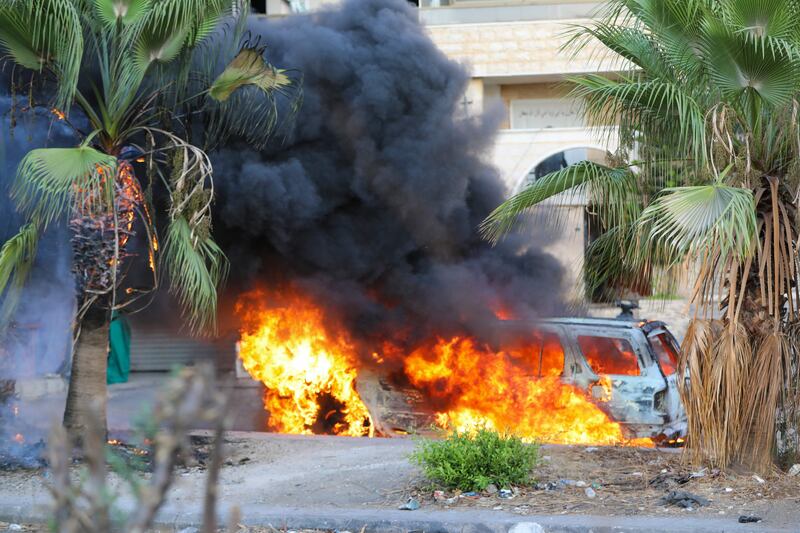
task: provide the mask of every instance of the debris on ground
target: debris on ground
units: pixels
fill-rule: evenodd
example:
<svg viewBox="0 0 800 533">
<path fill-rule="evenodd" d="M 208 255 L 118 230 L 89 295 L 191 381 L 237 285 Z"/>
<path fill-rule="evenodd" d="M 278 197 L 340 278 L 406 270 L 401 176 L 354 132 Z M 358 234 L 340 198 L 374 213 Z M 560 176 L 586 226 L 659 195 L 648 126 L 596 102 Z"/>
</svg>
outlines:
<svg viewBox="0 0 800 533">
<path fill-rule="evenodd" d="M 762 522 L 762 518 L 758 516 L 754 515 L 741 515 L 738 519 L 739 524 L 740 523 L 758 523 Z"/>
<path fill-rule="evenodd" d="M 596 497 L 596 493 L 594 489 L 590 487 L 586 487 L 588 488 L 585 488 L 585 493 L 588 498 L 594 498 Z"/>
<path fill-rule="evenodd" d="M 665 505 L 672 505 L 687 509 L 692 509 L 696 507 L 703 507 L 709 505 L 710 501 L 704 497 L 682 490 L 675 491 L 671 491 L 660 499 L 660 502 Z"/>
<path fill-rule="evenodd" d="M 649 481 L 650 486 L 657 489 L 671 490 L 686 484 L 693 478 L 691 473 L 687 474 L 663 471 Z"/>
<path fill-rule="evenodd" d="M 439 500 L 439 504 L 452 508 L 471 508 L 491 510 L 502 504 L 504 511 L 518 515 L 559 514 L 586 514 L 610 516 L 667 515 L 686 512 L 686 508 L 675 505 L 664 505 L 660 500 L 671 491 L 686 491 L 710 503 L 704 506 L 692 501 L 691 508 L 695 514 L 713 516 L 728 515 L 735 519 L 740 515 L 776 516 L 776 523 L 785 523 L 795 516 L 800 488 L 800 475 L 792 477 L 777 471 L 762 477 L 766 482 L 762 484 L 753 481 L 752 472 L 722 471 L 715 468 L 699 468 L 686 463 L 679 450 L 668 450 L 599 446 L 596 451 L 587 452 L 586 447 L 570 446 L 546 446 L 549 461 L 539 463 L 534 473 L 537 481 L 530 487 L 505 488 L 492 495 L 484 490 L 479 498 L 458 498 L 454 501 Z M 426 497 L 431 499 L 432 490 L 420 490 L 423 505 Z M 587 497 L 587 487 L 595 492 L 595 498 Z M 454 494 L 445 490 L 444 499 Z M 502 498 L 513 494 L 513 499 Z"/>
<path fill-rule="evenodd" d="M 788 470 L 788 475 L 793 477 L 798 476 L 800 476 L 800 464 L 795 464 Z"/>
<path fill-rule="evenodd" d="M 407 500 L 407 502 L 399 507 L 400 510 L 411 510 L 411 511 L 419 509 L 421 505 L 419 501 L 412 497 Z"/>
</svg>

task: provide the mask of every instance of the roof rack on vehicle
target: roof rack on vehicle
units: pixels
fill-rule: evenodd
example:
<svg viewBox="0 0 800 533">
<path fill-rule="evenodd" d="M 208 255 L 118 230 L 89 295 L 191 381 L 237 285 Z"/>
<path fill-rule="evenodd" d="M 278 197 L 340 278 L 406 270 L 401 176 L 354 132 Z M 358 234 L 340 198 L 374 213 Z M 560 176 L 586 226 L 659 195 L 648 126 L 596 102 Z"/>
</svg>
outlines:
<svg viewBox="0 0 800 533">
<path fill-rule="evenodd" d="M 636 319 L 634 316 L 633 312 L 635 309 L 639 309 L 638 300 L 617 300 L 615 304 L 621 309 L 620 314 L 615 318 L 618 320 L 635 321 Z"/>
</svg>

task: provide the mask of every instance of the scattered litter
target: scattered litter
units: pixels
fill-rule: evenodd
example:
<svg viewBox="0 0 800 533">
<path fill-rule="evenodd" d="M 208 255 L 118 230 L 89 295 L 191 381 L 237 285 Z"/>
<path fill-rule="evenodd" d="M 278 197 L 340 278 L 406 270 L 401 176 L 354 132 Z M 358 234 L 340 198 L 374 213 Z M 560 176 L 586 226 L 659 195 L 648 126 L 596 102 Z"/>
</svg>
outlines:
<svg viewBox="0 0 800 533">
<path fill-rule="evenodd" d="M 541 461 L 551 461 L 551 456 L 547 455 L 541 457 Z"/>
<path fill-rule="evenodd" d="M 476 492 L 472 491 L 461 493 L 459 497 L 464 498 L 471 498 L 475 499 L 479 496 Z"/>
<path fill-rule="evenodd" d="M 725 489 L 724 489 L 726 493 L 734 492 L 732 491 L 734 490 L 730 487 L 725 487 Z"/>
<path fill-rule="evenodd" d="M 741 515 L 738 519 L 739 524 L 740 523 L 758 523 L 762 522 L 762 518 L 758 516 L 754 515 Z"/>
<path fill-rule="evenodd" d="M 416 510 L 420 508 L 420 504 L 419 501 L 414 498 L 409 498 L 407 502 L 398 508 L 401 510 L 412 510 L 410 511 Z"/>
<path fill-rule="evenodd" d="M 596 497 L 596 493 L 594 489 L 590 487 L 588 487 L 585 489 L 585 493 L 587 497 L 591 499 Z"/>
<path fill-rule="evenodd" d="M 658 489 L 671 490 L 688 483 L 692 478 L 692 474 L 687 474 L 681 475 L 673 473 L 669 473 L 665 470 L 661 470 L 663 471 L 648 482 L 650 486 Z"/>
<path fill-rule="evenodd" d="M 493 507 L 493 510 L 501 510 L 503 509 L 502 505 L 498 505 L 498 506 Z"/>
<path fill-rule="evenodd" d="M 597 482 L 593 482 L 591 485 L 592 488 L 596 490 L 600 489 L 601 488 L 601 484 Z"/>
<path fill-rule="evenodd" d="M 199 529 L 196 527 L 192 526 L 181 529 L 177 532 L 180 533 L 199 533 Z"/>
<path fill-rule="evenodd" d="M 435 501 L 439 502 L 445 500 L 446 498 L 444 491 L 440 490 L 435 490 L 433 493 L 433 497 Z"/>
<path fill-rule="evenodd" d="M 10 531 L 22 531 L 23 528 L 22 527 L 20 524 L 12 523 L 10 525 L 9 523 L 7 530 Z"/>
<path fill-rule="evenodd" d="M 643 473 L 641 472 L 633 472 L 630 474 L 631 476 L 642 477 L 643 475 Z"/>
<path fill-rule="evenodd" d="M 695 506 L 707 506 L 710 502 L 704 497 L 685 491 L 671 491 L 660 499 L 660 503 L 664 505 L 672 505 L 687 509 Z"/>
<path fill-rule="evenodd" d="M 575 486 L 577 485 L 577 481 L 569 479 L 559 479 L 556 483 L 564 487 L 569 486 Z"/>
<path fill-rule="evenodd" d="M 753 474 L 752 478 L 756 481 L 761 484 L 765 483 L 765 480 L 759 476 L 755 474 Z"/>
<path fill-rule="evenodd" d="M 705 477 L 707 470 L 707 468 L 703 468 L 697 472 L 693 472 L 690 474 L 690 478 L 700 478 Z"/>
<path fill-rule="evenodd" d="M 589 453 L 596 452 L 598 449 L 598 447 L 590 446 L 585 449 L 585 451 Z"/>
<path fill-rule="evenodd" d="M 510 499 L 514 497 L 513 491 L 509 489 L 501 489 L 498 494 L 499 497 L 505 499 Z"/>
<path fill-rule="evenodd" d="M 498 491 L 498 489 L 496 485 L 494 484 L 489 484 L 485 489 L 487 493 L 491 495 L 497 493 Z"/>
<path fill-rule="evenodd" d="M 583 488 L 584 487 L 586 487 L 586 482 L 580 480 L 575 483 L 575 486 Z"/>
<path fill-rule="evenodd" d="M 800 462 L 799 464 L 795 464 L 789 469 L 788 474 L 790 476 L 796 476 L 800 475 Z"/>
</svg>

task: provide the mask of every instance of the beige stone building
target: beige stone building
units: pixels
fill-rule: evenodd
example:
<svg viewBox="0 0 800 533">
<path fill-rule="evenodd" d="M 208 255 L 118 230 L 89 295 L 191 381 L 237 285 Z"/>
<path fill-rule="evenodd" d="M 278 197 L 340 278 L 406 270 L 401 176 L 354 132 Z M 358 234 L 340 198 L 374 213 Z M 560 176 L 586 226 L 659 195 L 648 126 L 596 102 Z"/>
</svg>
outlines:
<svg viewBox="0 0 800 533">
<path fill-rule="evenodd" d="M 612 133 L 602 128 L 589 128 L 582 118 L 579 102 L 569 97 L 568 77 L 585 73 L 601 73 L 614 66 L 599 46 L 586 46 L 578 52 L 563 50 L 575 25 L 586 24 L 597 11 L 600 2 L 584 0 L 422 0 L 418 13 L 435 43 L 449 56 L 467 66 L 473 76 L 464 101 L 465 112 L 474 113 L 502 107 L 504 119 L 490 158 L 503 176 L 508 194 L 517 192 L 531 181 L 553 170 L 584 159 L 604 162 L 606 150 L 615 150 Z M 568 196 L 558 202 L 560 215 L 555 240 L 548 248 L 571 272 L 575 298 L 584 298 L 581 271 L 586 246 L 592 238 L 592 222 L 583 196 Z"/>
</svg>

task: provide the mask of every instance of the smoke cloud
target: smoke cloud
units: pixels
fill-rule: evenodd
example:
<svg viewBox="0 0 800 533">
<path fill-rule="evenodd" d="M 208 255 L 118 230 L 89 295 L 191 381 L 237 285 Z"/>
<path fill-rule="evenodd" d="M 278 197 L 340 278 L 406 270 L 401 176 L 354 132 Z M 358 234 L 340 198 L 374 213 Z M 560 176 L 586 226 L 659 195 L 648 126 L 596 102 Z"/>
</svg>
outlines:
<svg viewBox="0 0 800 533">
<path fill-rule="evenodd" d="M 39 448 L 17 445 L 11 436 L 21 432 L 30 443 L 43 435 L 50 423 L 61 414 L 37 406 L 34 398 L 16 398 L 9 386 L 18 380 L 30 380 L 51 374 L 64 373 L 70 356 L 72 330 L 71 326 L 75 302 L 75 287 L 70 269 L 71 252 L 67 230 L 63 227 L 54 226 L 40 237 L 37 257 L 7 328 L 0 331 L 0 456 L 15 457 L 23 464 L 37 465 Z M 0 245 L 15 234 L 23 222 L 9 197 L 9 191 L 19 162 L 30 149 L 46 147 L 75 146 L 76 140 L 69 128 L 55 121 L 47 110 L 39 110 L 20 113 L 18 109 L 28 104 L 25 97 L 17 104 L 17 111 L 12 110 L 14 100 L 3 91 L 6 95 L 0 95 Z M 0 86 L 6 89 L 8 82 L 0 75 Z M 4 301 L 7 295 L 0 295 L 0 309 Z"/>
<path fill-rule="evenodd" d="M 523 319 L 561 312 L 562 271 L 554 257 L 531 249 L 531 236 L 518 235 L 493 248 L 478 237 L 477 225 L 504 197 L 504 189 L 496 170 L 487 161 L 499 113 L 467 118 L 461 103 L 469 78 L 467 72 L 437 49 L 417 20 L 417 12 L 402 0 L 349 0 L 336 9 L 274 21 L 254 21 L 251 29 L 267 43 L 270 60 L 279 67 L 296 69 L 303 74 L 304 103 L 286 139 L 260 152 L 233 144 L 213 156 L 218 194 L 215 231 L 232 259 L 233 287 L 244 290 L 256 283 L 271 285 L 287 281 L 299 284 L 327 305 L 364 341 L 393 339 L 402 343 L 435 334 L 469 333 L 491 340 L 496 309 L 502 308 Z"/>
</svg>

